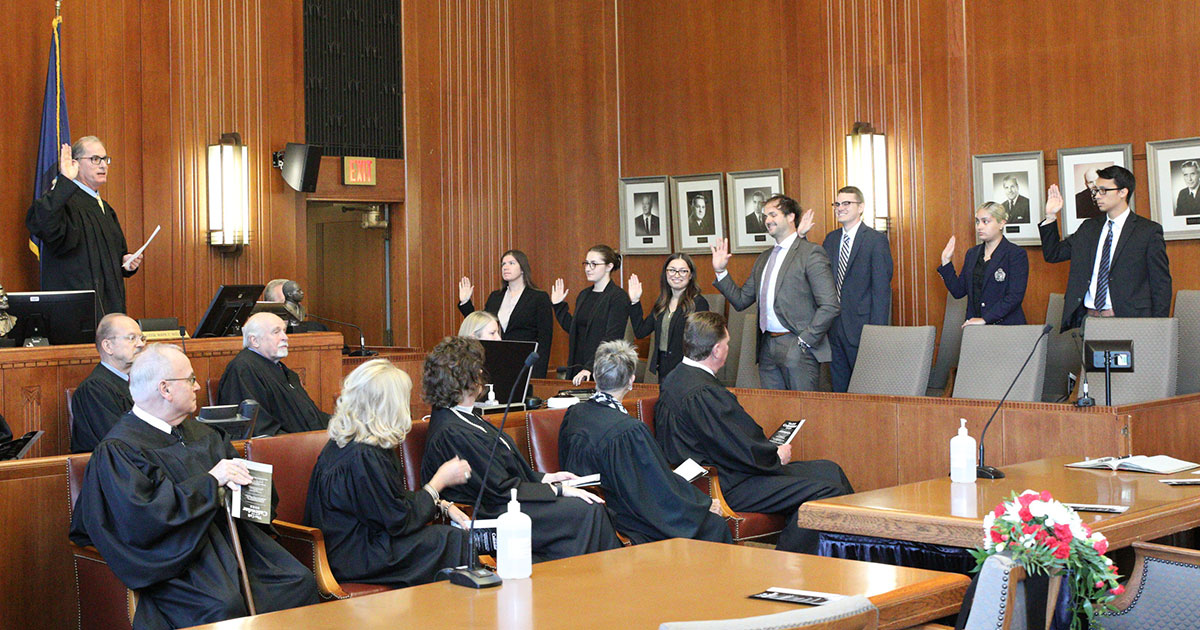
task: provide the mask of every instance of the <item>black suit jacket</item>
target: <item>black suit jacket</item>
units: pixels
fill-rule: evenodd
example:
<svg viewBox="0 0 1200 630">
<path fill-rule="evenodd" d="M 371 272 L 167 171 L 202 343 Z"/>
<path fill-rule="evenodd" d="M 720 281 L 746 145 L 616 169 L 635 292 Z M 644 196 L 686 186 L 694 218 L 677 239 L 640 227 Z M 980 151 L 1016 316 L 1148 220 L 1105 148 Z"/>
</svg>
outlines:
<svg viewBox="0 0 1200 630">
<path fill-rule="evenodd" d="M 1117 317 L 1168 317 L 1172 298 L 1172 285 L 1162 226 L 1131 211 L 1113 249 L 1109 286 L 1113 309 Z M 1040 226 L 1043 258 L 1050 263 L 1071 261 L 1064 302 L 1062 330 L 1080 326 L 1085 313 L 1084 298 L 1091 282 L 1096 253 L 1107 218 L 1088 218 L 1073 234 L 1060 241 L 1057 222 Z"/>
<path fill-rule="evenodd" d="M 553 311 L 548 294 L 544 291 L 526 286 L 511 313 L 507 329 L 503 330 L 502 336 L 505 340 L 526 341 L 538 342 L 537 350 L 539 358 L 532 368 L 532 378 L 546 378 L 553 336 Z M 483 310 L 494 315 L 498 314 L 506 289 L 502 288 L 489 293 Z M 472 301 L 469 300 L 458 307 L 464 317 L 476 310 Z"/>
<path fill-rule="evenodd" d="M 833 326 L 852 346 L 858 346 L 862 328 L 866 324 L 887 325 L 890 318 L 891 282 L 893 274 L 893 261 L 887 236 L 861 223 L 852 243 L 840 299 L 841 311 Z M 822 245 L 831 262 L 836 284 L 843 227 L 828 233 Z"/>
<path fill-rule="evenodd" d="M 565 301 L 553 305 L 556 318 L 564 330 L 568 332 L 568 376 L 572 377 L 583 369 L 591 370 L 596 349 L 605 341 L 624 338 L 630 300 L 628 294 L 611 281 L 598 295 L 588 286 L 576 296 L 576 313 L 572 315 Z M 589 325 L 585 327 L 581 325 L 582 306 L 585 299 Z M 594 294 L 586 299 L 588 293 Z"/>
<path fill-rule="evenodd" d="M 967 250 L 961 274 L 955 275 L 953 263 L 940 266 L 937 271 L 941 275 L 948 290 L 956 298 L 968 296 L 966 318 L 982 317 L 987 324 L 1018 325 L 1027 323 L 1022 308 L 1023 297 L 1026 291 L 1029 265 L 1026 251 L 1003 237 L 988 262 L 981 262 L 985 245 L 981 243 Z M 981 263 L 986 266 L 981 296 L 975 296 L 973 278 L 976 266 Z"/>
<path fill-rule="evenodd" d="M 1175 216 L 1194 215 L 1200 214 L 1200 196 L 1193 196 L 1188 188 L 1184 188 L 1178 193 L 1175 209 Z"/>
<path fill-rule="evenodd" d="M 659 363 L 659 350 L 664 314 L 660 313 L 651 318 L 645 318 L 640 301 L 629 305 L 628 312 L 635 336 L 640 339 L 653 332 L 649 353 L 648 369 L 662 379 L 681 362 L 683 356 L 682 337 L 687 315 L 678 310 L 671 319 L 668 335 L 668 349 L 661 365 Z M 692 312 L 709 311 L 710 307 L 703 295 L 696 295 Z"/>
<path fill-rule="evenodd" d="M 644 214 L 639 214 L 635 219 L 635 236 L 655 236 L 660 235 L 660 225 L 659 216 L 652 214 L 650 215 L 648 225 Z"/>
</svg>

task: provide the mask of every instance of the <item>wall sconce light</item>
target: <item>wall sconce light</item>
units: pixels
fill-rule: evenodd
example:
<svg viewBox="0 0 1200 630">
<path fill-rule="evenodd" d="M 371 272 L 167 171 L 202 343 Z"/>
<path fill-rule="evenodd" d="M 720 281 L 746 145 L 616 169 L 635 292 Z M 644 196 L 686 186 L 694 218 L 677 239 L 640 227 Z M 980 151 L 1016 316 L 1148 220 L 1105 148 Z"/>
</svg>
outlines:
<svg viewBox="0 0 1200 630">
<path fill-rule="evenodd" d="M 239 133 L 222 133 L 218 144 L 208 146 L 208 225 L 210 245 L 221 249 L 236 250 L 248 243 L 249 209 L 248 170 L 247 147 L 243 145 Z"/>
<path fill-rule="evenodd" d="M 845 153 L 847 172 L 847 184 L 856 186 L 864 192 L 866 218 L 873 219 L 874 228 L 885 233 L 888 229 L 889 215 L 887 171 L 887 151 L 885 135 L 876 131 L 870 123 L 856 122 L 851 133 L 847 135 Z"/>
</svg>

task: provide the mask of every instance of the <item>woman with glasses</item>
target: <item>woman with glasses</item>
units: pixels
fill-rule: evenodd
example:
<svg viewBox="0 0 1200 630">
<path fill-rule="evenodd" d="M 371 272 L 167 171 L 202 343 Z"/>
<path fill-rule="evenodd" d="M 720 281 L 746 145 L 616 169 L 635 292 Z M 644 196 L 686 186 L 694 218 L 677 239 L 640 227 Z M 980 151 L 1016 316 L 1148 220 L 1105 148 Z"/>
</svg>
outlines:
<svg viewBox="0 0 1200 630">
<path fill-rule="evenodd" d="M 643 293 L 643 287 L 636 274 L 631 274 L 629 281 L 629 296 L 631 301 L 628 312 L 635 336 L 640 339 L 653 332 L 654 336 L 650 344 L 648 369 L 658 376 L 659 383 L 681 362 L 683 355 L 682 339 L 685 320 L 690 313 L 710 310 L 707 301 L 701 294 L 695 278 L 695 267 L 691 257 L 685 253 L 674 253 L 668 257 L 660 277 L 660 292 L 651 311 L 651 318 L 644 318 L 640 299 Z"/>
<path fill-rule="evenodd" d="M 403 587 L 432 582 L 440 569 L 465 565 L 471 551 L 463 530 L 448 525 L 429 523 L 439 512 L 463 526 L 470 521 L 456 506 L 441 498 L 441 493 L 470 479 L 472 467 L 464 460 L 454 456 L 438 466 L 423 488 L 413 491 L 405 489 L 403 470 L 396 451 L 412 427 L 409 404 L 412 383 L 408 375 L 385 359 L 374 359 L 357 367 L 345 378 L 328 430 L 329 439 L 318 458 L 311 475 L 304 522 L 322 531 L 334 577 L 340 581 Z"/>
<path fill-rule="evenodd" d="M 956 298 L 967 296 L 967 319 L 961 326 L 987 324 L 1018 325 L 1027 323 L 1021 306 L 1026 289 L 1029 264 L 1026 252 L 1020 247 L 1007 240 L 1003 234 L 1008 217 L 1003 205 L 995 202 L 986 202 L 977 209 L 975 219 L 976 235 L 982 242 L 966 251 L 962 272 L 956 275 L 951 259 L 955 250 L 956 239 L 952 235 L 941 255 L 941 266 L 937 269 L 950 293 Z"/>
<path fill-rule="evenodd" d="M 553 312 L 549 295 L 536 287 L 532 280 L 529 261 L 525 253 L 515 249 L 504 252 L 500 260 L 502 287 L 489 294 L 483 310 L 497 317 L 502 337 L 508 340 L 537 342 L 539 358 L 532 368 L 532 378 L 546 378 L 553 334 Z M 476 311 L 472 298 L 474 288 L 470 279 L 464 275 L 459 284 L 459 309 L 463 316 L 468 316 Z"/>
<path fill-rule="evenodd" d="M 562 277 L 557 279 L 551 291 L 550 299 L 559 323 L 568 334 L 568 375 L 576 385 L 591 378 L 591 370 L 595 351 L 602 342 L 623 338 L 628 317 L 629 296 L 625 291 L 611 282 L 611 272 L 620 269 L 621 256 L 607 245 L 599 244 L 589 249 L 582 264 L 586 278 L 592 285 L 590 290 L 581 291 L 576 300 L 576 308 L 573 316 L 564 300 L 570 290 L 565 289 Z"/>
</svg>

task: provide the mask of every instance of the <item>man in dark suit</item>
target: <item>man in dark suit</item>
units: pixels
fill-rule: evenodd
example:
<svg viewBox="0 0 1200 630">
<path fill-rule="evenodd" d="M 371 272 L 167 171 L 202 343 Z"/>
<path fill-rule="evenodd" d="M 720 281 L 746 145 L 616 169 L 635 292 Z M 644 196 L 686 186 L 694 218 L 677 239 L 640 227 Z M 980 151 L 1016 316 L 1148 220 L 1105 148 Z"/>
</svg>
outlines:
<svg viewBox="0 0 1200 630">
<path fill-rule="evenodd" d="M 1075 206 L 1076 218 L 1079 220 L 1102 216 L 1102 213 L 1097 205 L 1093 193 L 1097 176 L 1097 170 L 1093 168 L 1086 171 L 1084 175 L 1085 181 L 1085 187 L 1075 194 Z"/>
<path fill-rule="evenodd" d="M 660 233 L 660 224 L 659 217 L 652 213 L 653 207 L 653 198 L 649 193 L 641 198 L 641 213 L 635 219 L 635 236 L 658 236 Z"/>
<path fill-rule="evenodd" d="M 703 195 L 697 194 L 692 200 L 689 215 L 689 235 L 694 236 L 706 236 L 715 234 L 714 221 L 712 214 L 707 207 L 707 200 Z"/>
<path fill-rule="evenodd" d="M 717 288 L 735 309 L 742 310 L 757 302 L 759 330 L 758 359 L 760 380 L 764 388 L 814 391 L 817 387 L 820 361 L 830 361 L 831 352 L 827 334 L 840 310 L 831 264 L 824 249 L 798 236 L 796 230 L 801 214 L 798 202 L 783 195 L 773 195 L 764 205 L 766 231 L 776 242 L 775 247 L 762 253 L 756 260 L 749 278 L 739 288 L 725 270 L 731 257 L 727 238 L 711 247 Z"/>
<path fill-rule="evenodd" d="M 1080 326 L 1085 316 L 1150 317 L 1165 317 L 1169 315 L 1172 293 L 1170 270 L 1161 225 L 1133 213 L 1127 205 L 1135 187 L 1135 179 L 1131 172 L 1119 165 L 1099 170 L 1094 195 L 1098 206 L 1106 215 L 1084 221 L 1076 231 L 1064 240 L 1060 240 L 1056 223 L 1057 215 L 1063 206 L 1063 198 L 1057 186 L 1050 186 L 1046 205 L 1047 217 L 1040 226 L 1043 257 L 1048 263 L 1071 261 L 1064 301 L 1062 330 Z"/>
<path fill-rule="evenodd" d="M 1184 163 L 1181 167 L 1185 188 L 1181 189 L 1178 195 L 1175 210 L 1175 216 L 1195 215 L 1200 214 L 1200 164 L 1195 159 Z"/>
<path fill-rule="evenodd" d="M 766 198 L 762 192 L 756 191 L 752 193 L 748 206 L 750 211 L 745 215 L 745 226 L 747 234 L 759 234 L 767 232 L 764 222 L 763 207 Z"/>
<path fill-rule="evenodd" d="M 866 324 L 885 325 L 889 323 L 893 261 L 887 236 L 862 223 L 864 198 L 860 189 L 854 186 L 846 186 L 838 190 L 833 207 L 841 227 L 828 233 L 822 244 L 832 264 L 835 282 L 839 293 L 841 311 L 830 330 L 832 356 L 831 371 L 833 391 L 846 392 L 856 360 L 862 328 Z"/>
<path fill-rule="evenodd" d="M 1007 214 L 1009 223 L 1018 224 L 1030 223 L 1030 204 L 1028 198 L 1019 194 L 1019 185 L 1016 176 L 1009 175 L 1002 180 L 1002 184 L 1006 199 L 1003 204 Z"/>
</svg>

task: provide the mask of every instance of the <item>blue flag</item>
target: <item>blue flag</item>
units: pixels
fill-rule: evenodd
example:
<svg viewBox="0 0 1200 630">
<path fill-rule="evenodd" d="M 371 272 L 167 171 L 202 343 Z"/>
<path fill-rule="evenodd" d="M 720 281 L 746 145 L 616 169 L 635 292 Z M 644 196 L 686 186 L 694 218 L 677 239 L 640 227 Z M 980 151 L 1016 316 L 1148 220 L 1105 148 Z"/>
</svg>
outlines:
<svg viewBox="0 0 1200 630">
<path fill-rule="evenodd" d="M 60 41 L 62 17 L 58 15 L 52 22 L 52 34 L 46 82 L 33 196 L 35 201 L 49 191 L 58 175 L 59 152 L 62 144 L 71 142 L 70 137 L 65 91 L 63 86 L 61 66 Z M 30 249 L 38 256 L 40 244 L 35 237 L 30 236 Z"/>
</svg>

